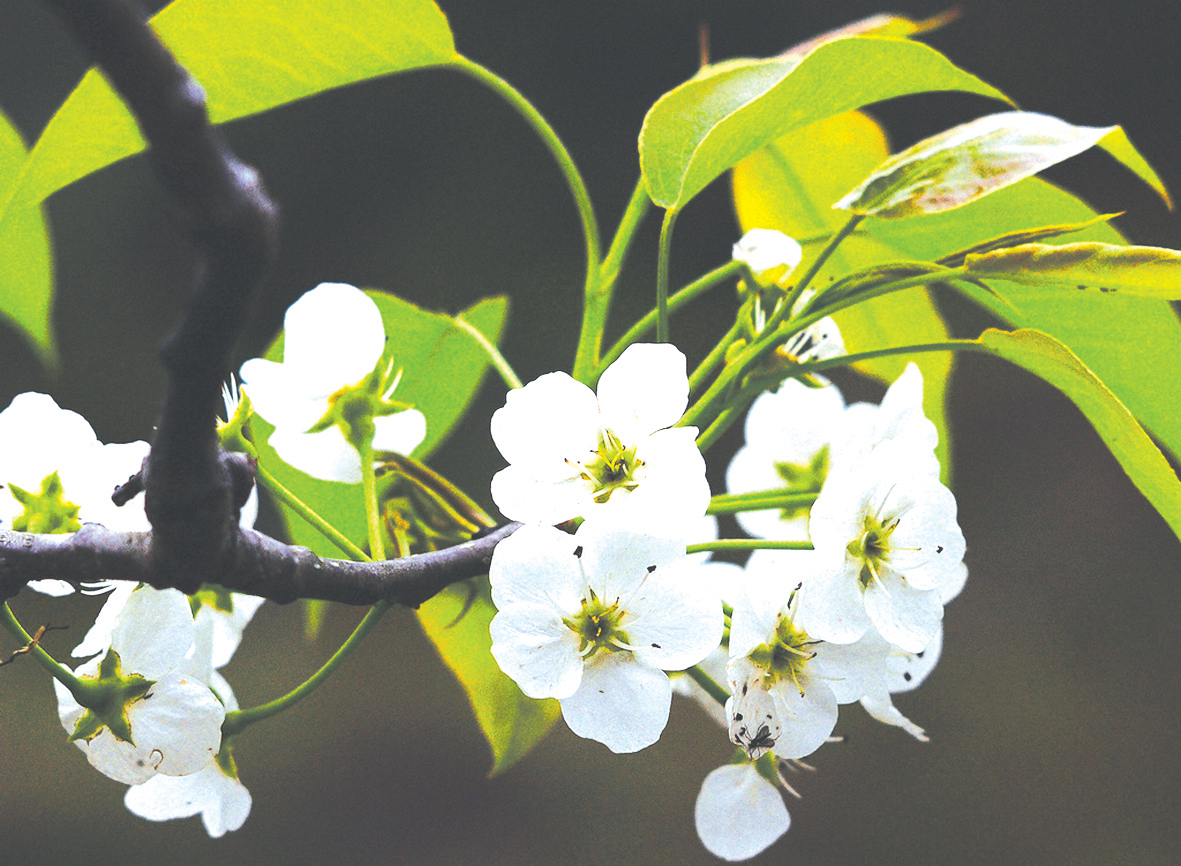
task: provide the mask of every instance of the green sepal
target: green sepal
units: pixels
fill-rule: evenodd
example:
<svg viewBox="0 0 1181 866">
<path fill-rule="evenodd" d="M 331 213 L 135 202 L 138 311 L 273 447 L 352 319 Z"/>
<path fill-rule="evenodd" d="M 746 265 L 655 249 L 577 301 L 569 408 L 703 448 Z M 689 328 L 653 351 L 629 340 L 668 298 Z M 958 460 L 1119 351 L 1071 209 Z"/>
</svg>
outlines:
<svg viewBox="0 0 1181 866">
<path fill-rule="evenodd" d="M 45 534 L 63 534 L 77 531 L 82 526 L 78 520 L 79 506 L 64 499 L 64 492 L 58 473 L 55 471 L 43 479 L 40 492 L 33 493 L 13 484 L 7 485 L 13 497 L 25 510 L 12 520 L 12 528 L 17 531 Z"/>
<path fill-rule="evenodd" d="M 97 678 L 84 678 L 88 685 L 87 696 L 91 704 L 75 725 L 74 731 L 69 735 L 68 741 L 89 740 L 98 735 L 104 727 L 109 729 L 116 738 L 134 745 L 127 706 L 146 695 L 155 682 L 137 674 L 126 676 L 122 675 L 120 655 L 111 648 L 100 662 Z"/>
</svg>

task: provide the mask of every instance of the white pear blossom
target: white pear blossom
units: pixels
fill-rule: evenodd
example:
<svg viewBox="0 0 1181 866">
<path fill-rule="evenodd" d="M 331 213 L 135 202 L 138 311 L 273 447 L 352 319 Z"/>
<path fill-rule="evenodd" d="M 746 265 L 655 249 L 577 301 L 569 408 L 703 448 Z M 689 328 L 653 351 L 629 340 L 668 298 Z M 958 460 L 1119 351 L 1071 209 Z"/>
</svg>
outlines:
<svg viewBox="0 0 1181 866">
<path fill-rule="evenodd" d="M 619 519 L 643 520 L 645 526 L 659 520 L 671 527 L 683 526 L 703 516 L 710 498 L 704 461 L 696 444 L 696 427 L 673 427 L 687 407 L 688 385 L 685 356 L 670 344 L 633 344 L 601 375 L 596 393 L 563 372 L 549 373 L 510 393 L 491 419 L 491 437 L 510 465 L 494 476 L 490 494 L 505 517 L 528 523 L 554 524 L 573 518 L 608 513 Z"/>
<path fill-rule="evenodd" d="M 287 310 L 284 322 L 284 359 L 281 364 L 258 358 L 245 362 L 240 371 L 242 382 L 256 412 L 276 428 L 268 442 L 285 462 L 316 478 L 356 483 L 361 480 L 360 457 L 337 423 L 316 432 L 308 432 L 325 419 L 342 395 L 363 385 L 373 374 L 381 377 L 383 384 L 390 381 L 391 370 L 381 367 L 386 339 L 378 306 L 363 292 L 348 284 L 324 283 L 305 294 Z M 386 414 L 374 413 L 374 449 L 408 454 L 425 439 L 426 419 L 417 409 L 405 408 Z M 388 402 L 397 378 L 379 396 Z"/>
<path fill-rule="evenodd" d="M 803 590 L 800 613 L 810 633 L 832 642 L 851 643 L 861 638 L 873 625 L 888 642 L 910 652 L 922 651 L 936 635 L 943 615 L 943 594 L 962 584 L 962 560 L 966 544 L 956 521 L 956 502 L 951 492 L 926 470 L 926 454 L 896 439 L 889 439 L 876 446 L 867 458 L 851 467 L 833 469 L 811 511 L 810 535 L 821 566 Z"/>
<path fill-rule="evenodd" d="M 63 533 L 75 531 L 85 522 L 100 523 L 116 531 L 142 531 L 151 528 L 143 511 L 142 496 L 118 508 L 111 500 L 112 491 L 139 470 L 149 448 L 148 443 L 100 444 L 90 424 L 78 413 L 60 408 L 49 395 L 29 392 L 18 395 L 0 415 L 0 508 L 0 527 L 43 533 Z M 52 595 L 65 595 L 74 591 L 71 584 L 63 580 L 30 581 L 29 588 Z"/>
<path fill-rule="evenodd" d="M 163 821 L 200 815 L 209 837 L 219 838 L 227 832 L 238 830 L 246 821 L 252 805 L 251 795 L 239 779 L 236 765 L 229 747 L 224 744 L 216 759 L 199 772 L 183 776 L 156 775 L 141 784 L 134 785 L 127 790 L 123 801 L 130 812 L 148 820 Z M 211 687 L 228 711 L 238 710 L 238 703 L 228 683 L 218 673 L 213 673 Z"/>
<path fill-rule="evenodd" d="M 734 260 L 744 262 L 764 286 L 776 284 L 783 286 L 790 275 L 802 260 L 803 252 L 799 243 L 784 233 L 773 229 L 754 228 L 747 231 L 740 240 L 733 245 L 732 256 Z"/>
<path fill-rule="evenodd" d="M 772 844 L 790 828 L 790 817 L 778 787 L 762 776 L 753 761 L 721 766 L 712 771 L 704 780 L 695 805 L 695 823 L 698 834 L 704 846 L 714 855 L 728 861 L 740 861 L 754 857 Z"/>
<path fill-rule="evenodd" d="M 55 681 L 61 723 L 94 767 L 110 777 L 127 784 L 141 784 L 157 774 L 181 776 L 199 772 L 213 760 L 219 749 L 225 708 L 202 678 L 203 670 L 186 658 L 195 640 L 195 627 L 188 598 L 176 590 L 156 590 L 144 587 L 134 590 L 118 617 L 107 653 L 81 665 L 74 673 L 93 687 L 108 687 L 108 700 L 101 706 L 88 710 L 59 682 Z"/>
<path fill-rule="evenodd" d="M 617 753 L 638 751 L 657 741 L 667 722 L 672 690 L 666 671 L 682 670 L 700 661 L 721 643 L 723 620 L 720 598 L 704 589 L 705 582 L 686 577 L 686 569 L 703 567 L 688 561 L 683 538 L 644 535 L 587 520 L 573 536 L 549 526 L 525 526 L 496 547 L 490 570 L 492 597 L 498 611 L 491 624 L 492 653 L 502 670 L 531 698 L 558 698 L 568 727 L 577 735 L 600 741 Z"/>
<path fill-rule="evenodd" d="M 939 464 L 933 452 L 938 438 L 935 426 L 922 412 L 923 384 L 920 369 L 912 363 L 887 391 L 881 404 L 857 403 L 847 406 L 836 386 L 810 387 L 795 379 L 785 381 L 777 391 L 761 394 L 751 405 L 745 424 L 745 444 L 735 455 L 726 473 L 727 492 L 736 494 L 780 489 L 802 493 L 819 493 L 832 467 L 866 460 L 873 447 L 889 438 L 908 442 L 917 461 L 916 470 L 938 478 Z M 741 512 L 735 516 L 745 532 L 757 538 L 808 540 L 808 505 L 794 507 Z"/>
</svg>

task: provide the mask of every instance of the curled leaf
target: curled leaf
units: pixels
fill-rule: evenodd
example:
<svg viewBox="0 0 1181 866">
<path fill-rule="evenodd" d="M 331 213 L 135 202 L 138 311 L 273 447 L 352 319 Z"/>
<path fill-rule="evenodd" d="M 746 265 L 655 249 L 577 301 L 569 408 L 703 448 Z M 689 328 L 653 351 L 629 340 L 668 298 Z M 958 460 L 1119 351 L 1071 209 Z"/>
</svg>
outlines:
<svg viewBox="0 0 1181 866">
<path fill-rule="evenodd" d="M 1024 244 L 1029 244 L 1071 233 L 1080 232 L 1097 225 L 1105 223 L 1122 213 L 1096 215 L 1093 219 L 1076 223 L 1041 227 L 1032 229 L 1010 232 L 941 257 L 935 261 L 942 266 L 952 268 L 963 267 L 968 255 L 975 254 L 979 255 Z"/>
<path fill-rule="evenodd" d="M 998 278 L 1025 285 L 1044 286 L 1069 286 L 1081 291 L 1096 291 L 1107 294 L 1118 292 L 1166 300 L 1181 300 L 1181 252 L 1172 249 L 1142 246 L 1124 246 L 1094 242 L 1085 242 L 1058 246 L 1032 243 L 980 254 L 968 254 L 964 260 L 970 274 L 984 278 Z"/>
<path fill-rule="evenodd" d="M 1030 176 L 1106 140 L 1105 148 L 1165 196 L 1163 184 L 1134 149 L 1120 127 L 1082 127 L 1047 115 L 1029 112 L 1004 112 L 979 118 L 924 140 L 884 161 L 868 178 L 833 206 L 860 214 L 888 218 L 937 213 L 957 208 Z"/>
</svg>

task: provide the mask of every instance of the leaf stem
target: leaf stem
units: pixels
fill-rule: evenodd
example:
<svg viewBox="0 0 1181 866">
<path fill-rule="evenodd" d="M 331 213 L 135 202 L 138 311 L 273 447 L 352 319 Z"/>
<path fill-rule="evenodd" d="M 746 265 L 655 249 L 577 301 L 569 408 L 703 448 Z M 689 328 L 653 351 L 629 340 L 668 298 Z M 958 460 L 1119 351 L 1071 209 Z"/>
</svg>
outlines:
<svg viewBox="0 0 1181 866">
<path fill-rule="evenodd" d="M 730 696 L 728 692 L 710 676 L 698 665 L 694 665 L 683 672 L 696 682 L 708 695 L 724 706 Z"/>
<path fill-rule="evenodd" d="M 687 546 L 687 553 L 691 554 L 710 551 L 739 551 L 764 549 L 771 550 L 799 550 L 808 551 L 814 549 L 811 542 L 762 539 L 748 539 L 721 539 Z"/>
<path fill-rule="evenodd" d="M 6 601 L 0 605 L 0 623 L 22 646 L 31 647 L 30 654 L 37 663 L 66 688 L 80 705 L 89 706 L 86 697 L 88 691 L 84 682 L 46 652 L 21 625 L 12 612 Z"/>
<path fill-rule="evenodd" d="M 319 531 L 342 551 L 353 560 L 360 562 L 370 561 L 370 556 L 363 551 L 280 482 L 259 462 L 257 470 L 257 478 L 268 491 L 298 514 L 304 520 Z"/>
<path fill-rule="evenodd" d="M 382 525 L 377 498 L 372 436 L 358 449 L 361 461 L 362 489 L 364 499 L 370 552 L 372 559 L 378 561 L 386 559 Z"/>
<path fill-rule="evenodd" d="M 657 272 L 656 299 L 657 316 L 656 329 L 656 342 L 661 343 L 669 342 L 668 300 L 669 260 L 673 230 L 678 212 L 670 208 L 665 213 L 661 228 Z"/>
<path fill-rule="evenodd" d="M 372 607 L 343 644 L 313 675 L 294 689 L 281 697 L 252 709 L 227 712 L 222 728 L 222 738 L 232 737 L 251 724 L 273 716 L 289 708 L 305 697 L 326 680 L 329 675 L 348 657 L 373 628 L 393 603 L 381 601 Z"/>
<path fill-rule="evenodd" d="M 577 380 L 593 387 L 601 370 L 608 362 L 600 363 L 599 353 L 616 282 L 639 225 L 651 204 L 643 178 L 639 177 L 606 256 L 600 266 L 598 282 L 594 292 L 588 291 L 584 299 L 583 317 L 572 375 Z"/>
<path fill-rule="evenodd" d="M 809 267 L 796 283 L 791 292 L 780 307 L 768 322 L 768 327 L 774 327 L 790 315 L 795 303 L 837 248 L 856 228 L 865 216 L 858 214 L 852 214 L 849 219 L 836 234 L 834 234 Z"/>
<path fill-rule="evenodd" d="M 986 353 L 990 353 L 978 340 L 966 339 L 959 339 L 933 343 L 902 346 L 879 349 L 800 364 L 800 373 L 813 373 L 837 367 L 845 366 L 879 358 L 900 355 L 945 351 L 976 351 Z"/>
<path fill-rule="evenodd" d="M 670 314 L 680 309 L 710 289 L 724 282 L 747 269 L 744 263 L 731 261 L 720 267 L 711 271 L 684 287 L 668 298 L 668 310 Z M 621 337 L 615 342 L 599 364 L 599 373 L 617 359 L 627 347 L 641 338 L 657 324 L 659 309 L 653 308 L 639 320 Z"/>
<path fill-rule="evenodd" d="M 456 327 L 470 335 L 473 339 L 489 357 L 490 362 L 511 391 L 523 387 L 521 380 L 496 346 L 480 331 L 457 314 L 453 319 Z"/>
<path fill-rule="evenodd" d="M 712 515 L 778 508 L 788 508 L 811 505 L 817 499 L 817 493 L 813 492 L 802 493 L 783 488 L 737 494 L 720 494 L 712 497 L 706 513 Z"/>
</svg>

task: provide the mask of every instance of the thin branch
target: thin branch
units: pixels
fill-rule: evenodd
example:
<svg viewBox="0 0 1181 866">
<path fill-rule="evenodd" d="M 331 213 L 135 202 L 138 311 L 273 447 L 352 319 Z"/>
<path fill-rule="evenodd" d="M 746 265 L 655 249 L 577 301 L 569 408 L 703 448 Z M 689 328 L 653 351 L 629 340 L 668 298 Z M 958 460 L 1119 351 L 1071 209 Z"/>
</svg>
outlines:
<svg viewBox="0 0 1181 866">
<path fill-rule="evenodd" d="M 360 562 L 322 558 L 303 547 L 284 544 L 254 530 L 242 530 L 232 560 L 216 582 L 230 590 L 255 595 L 283 604 L 299 599 L 318 599 L 353 605 L 370 605 L 380 601 L 416 607 L 452 583 L 487 573 L 495 546 L 520 527 L 513 522 L 473 540 L 454 547 L 392 560 Z M 67 576 L 74 581 L 120 580 L 145 583 L 159 589 L 176 587 L 176 583 L 152 567 L 149 553 L 152 532 L 115 532 L 97 524 L 85 524 L 73 534 L 34 534 L 0 530 L 0 603 L 16 595 L 27 581 Z"/>
</svg>

